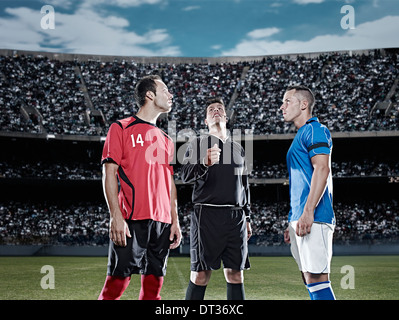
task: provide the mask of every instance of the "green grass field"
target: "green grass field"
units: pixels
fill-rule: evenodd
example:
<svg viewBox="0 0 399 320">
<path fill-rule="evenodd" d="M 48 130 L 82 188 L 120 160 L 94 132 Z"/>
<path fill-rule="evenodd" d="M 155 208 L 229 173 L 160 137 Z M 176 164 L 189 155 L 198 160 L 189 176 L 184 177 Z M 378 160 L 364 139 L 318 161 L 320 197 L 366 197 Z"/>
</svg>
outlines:
<svg viewBox="0 0 399 320">
<path fill-rule="evenodd" d="M 103 257 L 0 257 L 0 300 L 18 300 L 22 299 L 51 300 L 65 299 L 80 300 L 96 300 L 103 285 L 105 277 L 107 259 Z M 333 257 L 332 264 L 331 281 L 337 300 L 399 300 L 399 256 L 339 256 Z M 300 278 L 300 274 L 292 257 L 251 257 L 251 270 L 245 271 L 245 287 L 247 300 L 308 300 L 309 296 Z M 161 295 L 164 300 L 177 300 L 184 299 L 186 289 L 189 279 L 189 269 L 190 265 L 188 257 L 170 257 L 168 263 L 168 267 Z M 226 296 L 226 286 L 222 270 L 214 271 L 207 289 L 205 299 L 210 300 L 224 300 Z M 43 265 L 51 265 L 54 269 L 55 289 L 45 289 L 41 288 L 41 280 L 45 275 L 40 272 Z M 341 268 L 346 265 L 352 266 L 355 273 L 354 281 L 355 289 L 342 289 L 341 281 L 346 274 L 341 272 Z M 140 284 L 140 276 L 133 276 L 130 285 L 121 299 L 137 300 L 139 294 Z"/>
</svg>

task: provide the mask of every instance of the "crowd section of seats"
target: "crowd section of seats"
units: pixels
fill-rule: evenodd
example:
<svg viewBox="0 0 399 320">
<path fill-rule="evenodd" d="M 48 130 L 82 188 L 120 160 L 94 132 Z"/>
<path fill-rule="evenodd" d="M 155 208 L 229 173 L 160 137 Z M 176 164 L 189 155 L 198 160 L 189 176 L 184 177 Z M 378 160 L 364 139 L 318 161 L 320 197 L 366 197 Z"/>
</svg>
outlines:
<svg viewBox="0 0 399 320">
<path fill-rule="evenodd" d="M 81 87 L 80 80 L 75 71 L 75 62 L 62 62 L 38 56 L 34 57 L 17 56 L 13 57 L 0 56 L 0 70 L 2 79 L 0 90 L 0 102 L 2 107 L 0 131 L 15 131 L 33 133 L 42 133 L 42 127 L 49 133 L 58 134 L 80 134 L 91 135 L 93 130 L 85 120 L 87 106 Z M 39 112 L 27 112 L 30 117 L 22 117 L 21 108 L 32 109 Z"/>
<path fill-rule="evenodd" d="M 0 162 L 0 178 L 27 179 L 75 180 L 101 180 L 101 168 L 99 162 L 60 162 L 40 161 L 33 163 L 28 160 L 23 161 Z M 332 162 L 332 167 L 333 177 L 392 177 L 399 176 L 399 163 L 385 162 L 379 162 L 369 159 L 365 159 L 361 161 L 354 161 Z M 288 179 L 288 171 L 285 163 L 275 164 L 268 162 L 255 161 L 255 165 L 249 176 L 250 179 Z M 175 180 L 181 180 L 181 166 L 174 169 Z"/>
<path fill-rule="evenodd" d="M 333 132 L 399 130 L 399 91 L 397 84 L 399 77 L 399 53 L 384 53 L 377 50 L 367 54 L 327 53 L 312 57 L 267 57 L 258 61 L 211 63 L 138 63 L 134 61 L 117 60 L 109 62 L 97 60 L 58 61 L 42 56 L 0 56 L 0 131 L 39 134 L 105 136 L 110 124 L 137 111 L 133 95 L 134 86 L 137 80 L 148 74 L 160 74 L 174 96 L 174 106 L 167 118 L 160 118 L 158 125 L 167 131 L 171 122 L 175 123 L 177 132 L 187 129 L 194 130 L 198 133 L 204 128 L 204 101 L 211 96 L 221 96 L 229 107 L 230 129 L 239 129 L 244 133 L 256 135 L 291 133 L 293 127 L 284 123 L 279 109 L 286 86 L 305 83 L 316 92 L 316 114 Z M 108 211 L 104 202 L 68 204 L 3 201 L 0 205 L 0 244 L 52 244 L 75 245 L 108 245 Z M 335 243 L 350 244 L 360 241 L 371 243 L 395 241 L 399 240 L 399 203 L 395 200 L 375 203 L 371 201 L 333 204 L 338 218 L 334 239 Z M 22 160 L 10 162 L 0 160 L 0 178 L 18 179 L 87 180 L 101 180 L 101 168 L 98 162 L 48 162 L 44 160 L 36 163 Z M 253 236 L 250 243 L 260 245 L 283 245 L 283 231 L 287 227 L 288 202 L 270 202 L 253 198 Z M 334 177 L 399 177 L 399 162 L 382 162 L 371 159 L 347 161 L 331 163 Z M 251 179 L 288 179 L 285 163 L 268 163 L 255 159 Z M 188 243 L 192 204 L 180 202 L 179 211 L 184 243 Z M 374 108 L 377 102 L 390 103 L 388 111 Z M 176 180 L 180 179 L 178 165 L 175 170 Z"/>
<path fill-rule="evenodd" d="M 41 244 L 64 245 L 95 245 L 100 246 L 108 244 L 109 220 L 108 210 L 104 202 L 96 203 L 83 202 L 65 205 L 53 203 L 30 203 L 14 201 L 0 203 L 0 244 Z M 368 201 L 352 203 L 336 203 L 335 208 L 337 223 L 334 236 L 334 243 L 344 244 L 365 243 L 370 244 L 387 243 L 397 241 L 399 234 L 399 217 L 397 213 L 399 209 L 399 202 L 394 200 L 378 203 Z M 257 200 L 252 203 L 253 219 L 252 224 L 253 234 L 249 244 L 279 246 L 284 244 L 283 233 L 287 225 L 289 207 L 287 202 L 270 202 L 262 200 Z M 192 203 L 187 203 L 179 206 L 179 217 L 183 238 L 183 243 L 189 244 L 189 237 L 190 216 L 192 209 Z"/>
<path fill-rule="evenodd" d="M 51 134 L 86 135 L 106 135 L 109 125 L 116 120 L 129 116 L 137 110 L 134 101 L 133 92 L 136 81 L 146 74 L 159 74 L 174 95 L 174 106 L 167 119 L 160 120 L 159 126 L 167 130 L 169 121 L 176 122 L 176 130 L 193 129 L 197 132 L 204 128 L 203 119 L 204 101 L 211 96 L 222 96 L 232 113 L 231 127 L 252 134 L 274 134 L 289 132 L 290 126 L 284 123 L 279 109 L 285 88 L 293 84 L 306 84 L 316 92 L 316 115 L 333 131 L 399 130 L 399 113 L 398 109 L 399 93 L 395 84 L 399 71 L 399 54 L 392 52 L 384 54 L 377 50 L 367 54 L 326 53 L 313 57 L 267 57 L 259 61 L 211 63 L 138 63 L 134 61 L 117 60 L 110 62 L 89 60 L 59 61 L 40 56 L 0 56 L 0 102 L 4 110 L 1 114 L 1 131 L 18 131 L 34 133 L 45 132 Z M 388 100 L 392 105 L 387 114 L 379 108 L 372 112 L 374 104 Z M 28 112 L 28 118 L 21 115 L 21 107 L 34 108 L 37 112 Z M 103 118 L 91 117 L 93 111 L 101 111 Z M 387 96 L 392 87 L 395 92 Z M 84 91 L 88 93 L 85 99 Z"/>
<path fill-rule="evenodd" d="M 397 130 L 399 116 L 398 107 L 394 108 L 386 115 L 379 110 L 371 112 L 376 102 L 381 102 L 387 99 L 388 94 L 398 76 L 399 64 L 398 56 L 382 56 L 377 52 L 369 55 L 323 54 L 314 58 L 299 57 L 294 61 L 281 58 L 268 58 L 251 66 L 243 83 L 240 88 L 240 93 L 235 103 L 236 120 L 235 127 L 245 129 L 254 134 L 286 133 L 290 128 L 283 122 L 279 108 L 284 90 L 288 85 L 297 84 L 306 84 L 316 93 L 315 113 L 324 124 L 332 131 L 340 132 L 347 131 Z M 390 102 L 397 105 L 399 97 L 399 92 L 395 90 L 395 95 L 389 98 Z"/>
</svg>

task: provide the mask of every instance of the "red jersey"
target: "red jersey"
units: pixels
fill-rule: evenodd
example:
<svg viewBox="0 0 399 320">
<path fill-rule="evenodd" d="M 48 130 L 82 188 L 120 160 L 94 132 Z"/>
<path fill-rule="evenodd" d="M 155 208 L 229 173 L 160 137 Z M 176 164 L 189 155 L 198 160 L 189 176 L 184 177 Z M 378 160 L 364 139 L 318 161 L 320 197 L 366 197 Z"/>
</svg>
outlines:
<svg viewBox="0 0 399 320">
<path fill-rule="evenodd" d="M 170 164 L 173 159 L 174 151 L 174 144 L 170 137 L 156 126 L 137 117 L 133 116 L 113 123 L 110 127 L 104 145 L 101 164 L 111 161 L 119 165 L 118 176 L 120 184 L 119 199 L 119 205 L 125 219 L 138 220 L 150 219 L 166 223 L 171 223 L 171 181 L 174 170 Z"/>
</svg>

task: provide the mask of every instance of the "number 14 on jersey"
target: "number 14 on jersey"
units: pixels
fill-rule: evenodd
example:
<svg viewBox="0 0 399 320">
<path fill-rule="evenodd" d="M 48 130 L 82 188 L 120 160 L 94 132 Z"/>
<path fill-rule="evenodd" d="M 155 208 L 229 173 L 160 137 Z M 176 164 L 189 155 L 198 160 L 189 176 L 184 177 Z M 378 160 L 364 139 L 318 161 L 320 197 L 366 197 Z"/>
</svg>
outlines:
<svg viewBox="0 0 399 320">
<path fill-rule="evenodd" d="M 141 146 L 142 148 L 144 143 L 144 142 L 142 138 L 142 135 L 140 134 L 138 134 L 136 138 L 135 138 L 134 134 L 131 134 L 131 138 L 133 147 L 136 147 L 136 144 L 140 144 Z"/>
</svg>

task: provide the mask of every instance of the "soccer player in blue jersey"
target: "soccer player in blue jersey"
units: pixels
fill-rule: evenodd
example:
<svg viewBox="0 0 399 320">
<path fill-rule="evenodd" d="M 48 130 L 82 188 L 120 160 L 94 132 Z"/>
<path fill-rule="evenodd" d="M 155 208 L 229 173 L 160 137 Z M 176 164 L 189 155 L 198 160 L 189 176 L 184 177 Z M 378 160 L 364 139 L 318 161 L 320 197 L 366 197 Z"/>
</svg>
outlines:
<svg viewBox="0 0 399 320">
<path fill-rule="evenodd" d="M 287 88 L 283 98 L 283 103 L 280 108 L 282 111 L 285 122 L 292 122 L 298 130 L 296 135 L 287 153 L 287 164 L 289 175 L 290 209 L 288 220 L 289 225 L 284 234 L 284 241 L 291 244 L 291 252 L 297 263 L 303 279 L 312 300 L 336 300 L 329 280 L 330 266 L 332 254 L 332 241 L 335 224 L 335 217 L 332 204 L 332 185 L 331 164 L 332 142 L 330 133 L 326 126 L 320 123 L 317 117 L 312 117 L 312 113 L 315 102 L 314 94 L 310 89 L 304 86 L 292 86 Z"/>
</svg>

